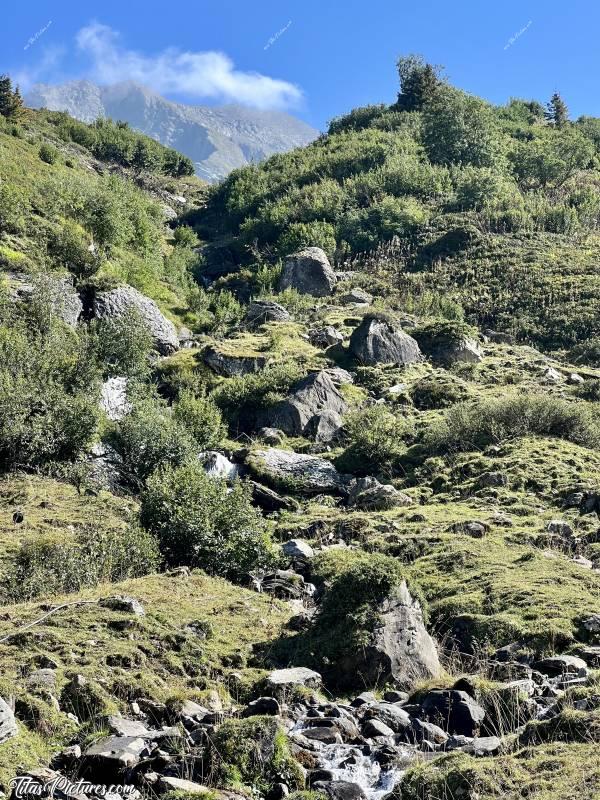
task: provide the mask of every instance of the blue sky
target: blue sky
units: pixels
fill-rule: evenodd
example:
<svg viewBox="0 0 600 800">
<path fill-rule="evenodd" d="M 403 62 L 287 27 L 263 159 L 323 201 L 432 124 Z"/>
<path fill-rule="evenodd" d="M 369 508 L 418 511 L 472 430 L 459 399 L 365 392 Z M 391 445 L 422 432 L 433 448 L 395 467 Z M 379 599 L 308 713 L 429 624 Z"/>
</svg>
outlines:
<svg viewBox="0 0 600 800">
<path fill-rule="evenodd" d="M 478 2 L 471 0 L 425 0 L 409 3 L 398 0 L 205 0 L 171 3 L 148 0 L 103 0 L 102 4 L 71 0 L 31 1 L 7 4 L 2 13 L 0 72 L 9 71 L 24 83 L 35 81 L 55 82 L 85 77 L 104 82 L 129 78 L 142 80 L 170 98 L 196 103 L 243 102 L 259 106 L 286 108 L 321 129 L 330 118 L 360 104 L 393 101 L 397 90 L 395 62 L 399 53 L 420 52 L 431 62 L 444 65 L 449 78 L 456 85 L 499 104 L 514 96 L 546 100 L 556 88 L 562 93 L 573 115 L 587 114 L 600 116 L 600 4 L 597 0 Z"/>
</svg>

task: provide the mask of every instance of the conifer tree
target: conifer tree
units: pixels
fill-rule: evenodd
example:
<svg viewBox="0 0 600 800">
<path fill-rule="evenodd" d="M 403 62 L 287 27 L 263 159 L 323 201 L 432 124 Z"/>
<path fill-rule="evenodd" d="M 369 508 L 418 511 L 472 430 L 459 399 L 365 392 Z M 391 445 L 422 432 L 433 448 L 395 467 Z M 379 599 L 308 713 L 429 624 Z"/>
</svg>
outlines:
<svg viewBox="0 0 600 800">
<path fill-rule="evenodd" d="M 568 109 L 566 104 L 563 100 L 559 93 L 555 91 L 547 105 L 547 108 L 545 114 L 546 119 L 557 128 L 564 127 L 568 120 Z"/>
<path fill-rule="evenodd" d="M 12 85 L 10 77 L 7 75 L 0 75 L 0 114 L 8 119 L 11 115 L 13 110 L 14 97 L 12 89 Z"/>
<path fill-rule="evenodd" d="M 442 81 L 439 76 L 440 68 L 425 62 L 420 55 L 409 55 L 398 58 L 397 67 L 400 80 L 401 90 L 398 96 L 397 106 L 403 110 L 410 111 L 420 111 L 433 96 L 436 90 Z"/>
</svg>

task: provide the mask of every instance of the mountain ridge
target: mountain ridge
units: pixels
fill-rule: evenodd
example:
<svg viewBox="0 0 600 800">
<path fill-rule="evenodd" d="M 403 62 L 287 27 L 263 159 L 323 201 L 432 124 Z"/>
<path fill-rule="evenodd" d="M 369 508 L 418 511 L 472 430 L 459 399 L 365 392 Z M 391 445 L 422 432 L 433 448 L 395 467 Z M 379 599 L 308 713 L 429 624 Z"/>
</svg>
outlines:
<svg viewBox="0 0 600 800">
<path fill-rule="evenodd" d="M 194 162 L 197 175 L 211 183 L 221 180 L 234 169 L 263 159 L 275 153 L 282 152 L 307 144 L 318 136 L 318 132 L 307 124 L 284 112 L 253 109 L 234 104 L 213 107 L 189 105 L 169 100 L 147 87 L 132 81 L 126 81 L 106 86 L 100 86 L 88 80 L 78 80 L 59 85 L 35 84 L 24 98 L 30 107 L 67 112 L 76 118 L 89 123 L 102 116 L 126 121 L 134 128 L 164 144 L 188 155 Z"/>
</svg>

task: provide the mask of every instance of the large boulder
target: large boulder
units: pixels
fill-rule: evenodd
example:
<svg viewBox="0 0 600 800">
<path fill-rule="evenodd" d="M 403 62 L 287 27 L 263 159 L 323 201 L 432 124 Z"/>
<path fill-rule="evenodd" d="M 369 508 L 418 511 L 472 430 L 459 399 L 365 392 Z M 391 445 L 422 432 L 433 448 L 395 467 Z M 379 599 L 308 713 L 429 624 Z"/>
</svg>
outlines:
<svg viewBox="0 0 600 800">
<path fill-rule="evenodd" d="M 291 317 L 288 311 L 282 306 L 274 301 L 262 300 L 258 300 L 250 303 L 245 318 L 246 323 L 251 326 L 256 327 L 267 322 L 282 322 L 289 321 Z"/>
<path fill-rule="evenodd" d="M 374 511 L 387 510 L 398 507 L 411 505 L 413 502 L 411 498 L 391 485 L 381 484 L 375 477 L 364 477 L 352 481 L 349 488 L 348 506 Z"/>
<path fill-rule="evenodd" d="M 330 492 L 343 495 L 347 495 L 348 476 L 339 473 L 330 461 L 311 455 L 297 453 L 276 448 L 254 450 L 247 459 L 247 465 L 253 473 L 276 486 L 282 486 L 292 491 L 297 491 L 303 494 L 318 494 L 324 492 Z"/>
<path fill-rule="evenodd" d="M 48 301 L 53 312 L 67 325 L 75 327 L 83 310 L 83 304 L 78 294 L 74 288 L 71 277 L 60 277 L 52 275 L 37 276 L 33 279 L 24 273 L 10 272 L 6 274 L 9 287 L 9 296 L 14 300 L 27 303 L 36 295 Z"/>
<path fill-rule="evenodd" d="M 383 364 L 408 365 L 422 360 L 422 355 L 416 340 L 407 334 L 391 321 L 371 316 L 366 316 L 361 323 L 352 333 L 349 348 L 351 353 L 357 361 L 368 366 Z"/>
<path fill-rule="evenodd" d="M 86 777 L 118 778 L 126 774 L 128 770 L 136 766 L 141 760 L 149 755 L 153 747 L 140 737 L 118 736 L 110 736 L 97 742 L 87 749 L 84 755 L 82 767 Z"/>
<path fill-rule="evenodd" d="M 419 679 L 436 677 L 442 672 L 435 643 L 425 628 L 421 606 L 411 595 L 404 580 L 393 595 L 384 601 L 378 610 L 379 623 L 368 635 L 368 640 L 362 649 L 346 653 L 336 665 L 337 682 L 341 685 L 353 685 L 357 680 L 369 685 L 392 683 L 402 689 L 411 689 Z"/>
<path fill-rule="evenodd" d="M 1 744 L 18 735 L 18 731 L 14 714 L 9 705 L 0 697 L 0 744 Z"/>
<path fill-rule="evenodd" d="M 461 322 L 446 322 L 429 324 L 414 334 L 422 351 L 435 362 L 445 366 L 450 366 L 455 363 L 479 363 L 482 359 L 482 352 L 476 337 L 476 331 Z"/>
<path fill-rule="evenodd" d="M 269 687 L 273 689 L 291 689 L 298 687 L 319 688 L 322 682 L 321 675 L 315 671 L 305 667 L 292 667 L 272 671 L 266 678 L 266 682 Z"/>
<path fill-rule="evenodd" d="M 279 289 L 284 290 L 288 288 L 292 288 L 303 294 L 308 294 L 318 297 L 326 297 L 332 294 L 337 281 L 336 276 L 324 251 L 318 247 L 307 247 L 287 257 L 279 283 Z"/>
<path fill-rule="evenodd" d="M 213 346 L 208 346 L 203 353 L 203 360 L 214 372 L 221 376 L 228 377 L 242 376 L 247 374 L 258 372 L 266 366 L 269 360 L 269 356 L 257 355 L 253 355 L 245 356 L 225 353 Z"/>
<path fill-rule="evenodd" d="M 448 733 L 472 737 L 477 735 L 480 727 L 485 717 L 485 711 L 467 692 L 455 689 L 447 690 L 431 690 L 426 694 L 421 703 L 422 712 L 426 720 L 435 723 Z"/>
<path fill-rule="evenodd" d="M 117 319 L 132 312 L 137 312 L 148 328 L 153 338 L 154 346 L 161 355 L 170 355 L 179 349 L 179 338 L 175 326 L 162 313 L 154 301 L 142 294 L 132 287 L 127 285 L 105 292 L 101 292 L 96 295 L 93 306 L 94 316 L 99 319 Z"/>
<path fill-rule="evenodd" d="M 261 422 L 266 426 L 277 428 L 292 436 L 313 435 L 316 441 L 325 442 L 331 440 L 342 426 L 342 415 L 347 411 L 347 405 L 342 395 L 330 376 L 325 370 L 310 375 L 298 383 L 288 397 L 273 408 L 266 411 Z"/>
</svg>

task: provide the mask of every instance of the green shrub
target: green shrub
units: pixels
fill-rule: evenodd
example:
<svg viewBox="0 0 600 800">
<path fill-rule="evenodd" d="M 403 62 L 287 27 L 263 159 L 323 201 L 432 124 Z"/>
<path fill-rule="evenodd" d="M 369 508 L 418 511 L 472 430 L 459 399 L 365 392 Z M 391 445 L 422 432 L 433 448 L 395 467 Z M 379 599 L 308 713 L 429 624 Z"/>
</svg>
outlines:
<svg viewBox="0 0 600 800">
<path fill-rule="evenodd" d="M 199 243 L 199 238 L 193 229 L 186 225 L 181 225 L 176 228 L 174 232 L 174 239 L 176 246 L 190 248 L 196 247 Z"/>
<path fill-rule="evenodd" d="M 131 309 L 117 317 L 108 318 L 97 322 L 94 327 L 97 338 L 98 354 L 106 375 L 115 375 L 142 379 L 148 376 L 150 369 L 150 360 L 154 347 L 153 338 L 147 324 L 136 309 Z"/>
<path fill-rule="evenodd" d="M 345 417 L 344 428 L 349 443 L 345 451 L 337 460 L 336 464 L 340 470 L 362 475 L 382 474 L 388 476 L 394 474 L 398 459 L 406 450 L 405 440 L 412 430 L 408 423 L 398 418 L 382 405 L 375 405 L 359 411 L 352 412 Z"/>
<path fill-rule="evenodd" d="M 14 186 L 5 182 L 0 182 L 0 233 L 6 232 L 16 234 L 20 233 L 24 230 L 26 205 L 25 200 L 21 192 Z"/>
<path fill-rule="evenodd" d="M 464 382 L 448 373 L 443 373 L 424 377 L 412 386 L 410 393 L 414 405 L 420 410 L 441 409 L 449 407 L 466 399 L 468 392 Z"/>
<path fill-rule="evenodd" d="M 44 162 L 50 165 L 55 164 L 58 158 L 58 152 L 55 147 L 45 143 L 40 146 L 39 151 L 39 158 Z"/>
<path fill-rule="evenodd" d="M 569 351 L 569 358 L 574 364 L 582 363 L 592 367 L 600 367 L 600 336 L 594 336 L 579 342 Z"/>
<path fill-rule="evenodd" d="M 139 488 L 159 466 L 168 465 L 178 466 L 197 454 L 197 445 L 193 437 L 180 423 L 166 406 L 153 398 L 140 400 L 134 403 L 132 410 L 120 423 L 113 437 L 113 445 L 122 458 L 124 470 L 133 486 Z"/>
<path fill-rule="evenodd" d="M 212 398 L 204 396 L 197 396 L 187 389 L 180 393 L 179 398 L 174 408 L 174 418 L 180 425 L 188 431 L 202 450 L 208 450 L 217 448 L 227 433 L 222 420 L 221 412 Z"/>
<path fill-rule="evenodd" d="M 442 423 L 429 431 L 425 438 L 427 445 L 437 451 L 469 451 L 528 435 L 548 436 L 565 439 L 574 443 L 591 448 L 597 447 L 600 442 L 600 427 L 593 411 L 586 405 L 540 394 L 509 395 L 501 399 L 458 404 L 448 410 Z"/>
<path fill-rule="evenodd" d="M 277 244 L 278 251 L 283 255 L 287 255 L 306 246 L 312 246 L 321 247 L 331 259 L 336 248 L 335 228 L 329 222 L 314 221 L 310 222 L 296 222 L 289 225 L 286 230 L 280 237 Z"/>
<path fill-rule="evenodd" d="M 163 466 L 152 476 L 142 497 L 141 514 L 142 524 L 157 536 L 166 562 L 171 566 L 183 564 L 201 568 L 209 573 L 240 579 L 251 569 L 265 565 L 272 559 L 265 523 L 258 510 L 252 506 L 249 491 L 237 481 L 230 490 L 225 481 L 207 476 L 200 464 L 196 460 L 179 467 Z"/>
<path fill-rule="evenodd" d="M 116 582 L 149 574 L 156 571 L 160 563 L 160 555 L 157 541 L 153 535 L 135 525 L 114 529 L 107 529 L 97 525 L 79 529 L 74 538 L 63 541 L 31 542 L 23 545 L 18 552 L 10 575 L 4 579 L 4 591 L 9 602 L 24 602 L 40 596 L 51 596 L 75 592 L 106 582 Z"/>
</svg>

